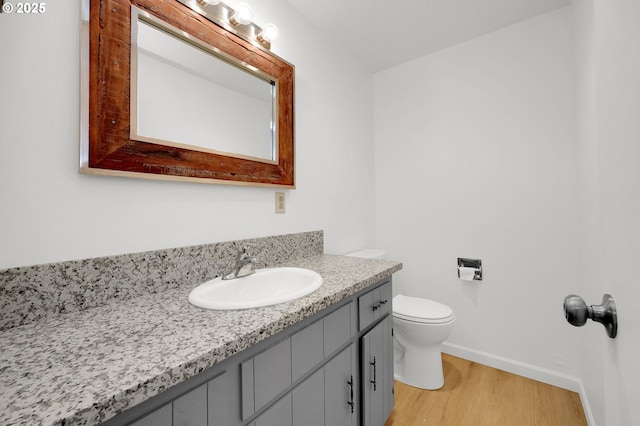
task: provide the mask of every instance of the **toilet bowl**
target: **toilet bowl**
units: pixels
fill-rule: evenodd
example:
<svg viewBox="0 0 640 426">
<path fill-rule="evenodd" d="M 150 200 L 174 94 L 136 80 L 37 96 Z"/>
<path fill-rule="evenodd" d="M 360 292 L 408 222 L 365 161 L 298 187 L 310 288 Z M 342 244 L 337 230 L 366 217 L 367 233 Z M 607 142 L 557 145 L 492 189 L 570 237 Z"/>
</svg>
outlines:
<svg viewBox="0 0 640 426">
<path fill-rule="evenodd" d="M 441 388 L 444 384 L 441 354 L 441 343 L 449 337 L 455 317 L 451 308 L 444 304 L 427 299 L 400 295 L 393 297 L 394 362 L 395 379 L 415 387 L 432 390 Z"/>
<path fill-rule="evenodd" d="M 392 309 L 393 314 L 394 354 L 394 376 L 396 380 L 415 387 L 432 390 L 441 388 L 444 384 L 441 354 L 441 343 L 449 337 L 455 317 L 451 308 L 444 304 L 427 299 L 398 294 L 393 298 Z M 384 259 L 386 254 L 385 250 L 375 249 L 366 249 L 347 254 L 347 256 L 375 259 Z"/>
</svg>

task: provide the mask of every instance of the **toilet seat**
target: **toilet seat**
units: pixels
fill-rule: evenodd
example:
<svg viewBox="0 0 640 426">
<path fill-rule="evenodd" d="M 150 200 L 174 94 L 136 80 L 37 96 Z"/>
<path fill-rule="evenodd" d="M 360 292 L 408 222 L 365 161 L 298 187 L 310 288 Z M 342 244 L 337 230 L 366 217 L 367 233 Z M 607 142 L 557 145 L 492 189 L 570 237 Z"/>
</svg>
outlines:
<svg viewBox="0 0 640 426">
<path fill-rule="evenodd" d="M 393 316 L 400 319 L 413 322 L 428 324 L 441 324 L 453 321 L 455 317 L 451 308 L 444 304 L 427 299 L 402 295 L 398 295 L 393 298 Z"/>
</svg>

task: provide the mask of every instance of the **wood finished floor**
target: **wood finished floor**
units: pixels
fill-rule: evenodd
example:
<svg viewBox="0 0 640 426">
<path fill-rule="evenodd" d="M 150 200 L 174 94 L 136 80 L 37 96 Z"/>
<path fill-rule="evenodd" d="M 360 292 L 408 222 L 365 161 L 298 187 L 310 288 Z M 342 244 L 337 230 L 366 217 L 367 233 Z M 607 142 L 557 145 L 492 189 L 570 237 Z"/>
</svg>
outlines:
<svg viewBox="0 0 640 426">
<path fill-rule="evenodd" d="M 586 426 L 587 422 L 584 413 L 579 394 L 448 355 L 443 353 L 443 367 L 445 379 L 444 387 L 434 392 L 415 388 L 395 381 L 395 408 L 384 426 L 407 426 L 422 425 L 445 426 Z"/>
</svg>

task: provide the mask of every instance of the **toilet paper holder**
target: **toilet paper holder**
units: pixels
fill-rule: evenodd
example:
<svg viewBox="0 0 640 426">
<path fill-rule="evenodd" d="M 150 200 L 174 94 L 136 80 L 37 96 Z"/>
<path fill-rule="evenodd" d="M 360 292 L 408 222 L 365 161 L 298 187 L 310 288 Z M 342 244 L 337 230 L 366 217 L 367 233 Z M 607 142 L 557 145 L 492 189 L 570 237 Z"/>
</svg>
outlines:
<svg viewBox="0 0 640 426">
<path fill-rule="evenodd" d="M 468 281 L 477 280 L 482 280 L 482 263 L 481 259 L 459 258 L 457 259 L 458 269 L 458 277 L 462 280 Z"/>
</svg>

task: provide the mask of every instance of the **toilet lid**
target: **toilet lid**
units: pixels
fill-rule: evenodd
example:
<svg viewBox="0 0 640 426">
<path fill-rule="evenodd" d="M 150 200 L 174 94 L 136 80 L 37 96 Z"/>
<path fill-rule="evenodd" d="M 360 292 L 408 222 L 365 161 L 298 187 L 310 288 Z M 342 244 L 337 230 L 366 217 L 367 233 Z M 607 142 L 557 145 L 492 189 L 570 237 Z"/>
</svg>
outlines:
<svg viewBox="0 0 640 426">
<path fill-rule="evenodd" d="M 393 298 L 393 315 L 398 318 L 414 322 L 429 323 L 433 324 L 451 322 L 454 318 L 453 312 L 450 307 L 444 304 L 427 299 L 402 295 L 398 295 Z"/>
</svg>

